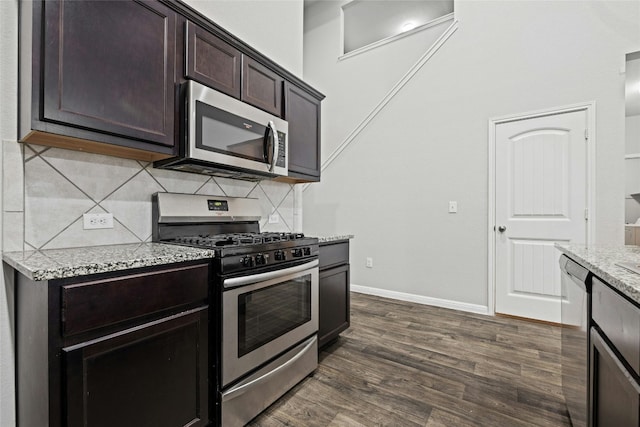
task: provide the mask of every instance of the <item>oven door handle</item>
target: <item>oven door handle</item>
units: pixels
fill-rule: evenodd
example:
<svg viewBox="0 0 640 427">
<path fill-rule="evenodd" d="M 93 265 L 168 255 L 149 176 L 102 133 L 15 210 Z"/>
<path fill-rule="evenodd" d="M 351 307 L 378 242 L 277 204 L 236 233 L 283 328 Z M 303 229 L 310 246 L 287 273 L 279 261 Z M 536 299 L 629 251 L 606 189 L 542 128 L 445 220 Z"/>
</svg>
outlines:
<svg viewBox="0 0 640 427">
<path fill-rule="evenodd" d="M 310 269 L 318 266 L 319 262 L 317 259 L 310 262 L 300 265 L 284 269 L 251 275 L 227 279 L 223 280 L 223 288 L 228 289 L 246 285 L 253 283 L 261 282 L 285 276 Z"/>
<path fill-rule="evenodd" d="M 315 334 L 308 342 L 303 349 L 302 349 L 293 357 L 281 365 L 274 369 L 257 378 L 245 383 L 240 383 L 222 394 L 222 402 L 228 401 L 246 392 L 251 388 L 260 384 L 266 381 L 275 374 L 283 370 L 287 369 L 287 367 L 293 364 L 310 350 L 317 340 Z"/>
</svg>

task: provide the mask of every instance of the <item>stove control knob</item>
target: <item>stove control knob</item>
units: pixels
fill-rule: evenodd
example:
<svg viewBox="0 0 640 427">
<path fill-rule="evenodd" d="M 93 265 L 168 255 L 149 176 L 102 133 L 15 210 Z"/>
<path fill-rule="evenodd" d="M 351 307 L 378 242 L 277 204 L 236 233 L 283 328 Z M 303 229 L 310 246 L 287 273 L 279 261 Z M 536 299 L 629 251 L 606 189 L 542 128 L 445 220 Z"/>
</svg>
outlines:
<svg viewBox="0 0 640 427">
<path fill-rule="evenodd" d="M 267 261 L 265 255 L 261 254 L 257 254 L 255 257 L 255 264 L 258 265 L 265 265 Z"/>
<path fill-rule="evenodd" d="M 292 256 L 295 257 L 301 257 L 303 256 L 303 252 L 301 248 L 294 248 L 296 249 L 292 249 Z"/>
<path fill-rule="evenodd" d="M 254 265 L 254 261 L 253 257 L 249 256 L 248 256 L 241 258 L 241 263 L 243 267 L 253 267 Z"/>
<path fill-rule="evenodd" d="M 304 249 L 303 247 L 303 252 L 304 256 L 310 256 L 311 254 L 311 248 L 309 247 L 305 247 Z"/>
<path fill-rule="evenodd" d="M 285 252 L 281 250 L 277 250 L 274 254 L 274 257 L 276 261 L 282 261 L 286 260 L 286 256 Z"/>
</svg>

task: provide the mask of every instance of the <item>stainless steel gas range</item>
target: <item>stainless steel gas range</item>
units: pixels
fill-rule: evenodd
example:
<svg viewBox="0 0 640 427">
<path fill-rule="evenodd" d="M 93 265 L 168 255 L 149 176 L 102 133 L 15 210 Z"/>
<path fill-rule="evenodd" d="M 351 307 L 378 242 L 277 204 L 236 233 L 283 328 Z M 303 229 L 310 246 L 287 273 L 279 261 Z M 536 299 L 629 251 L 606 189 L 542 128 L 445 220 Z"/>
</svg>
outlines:
<svg viewBox="0 0 640 427">
<path fill-rule="evenodd" d="M 211 395 L 216 396 L 210 411 L 218 416 L 216 424 L 227 427 L 244 425 L 317 368 L 318 296 L 318 240 L 299 233 L 260 233 L 259 226 L 261 211 L 258 199 L 235 198 L 167 193 L 157 193 L 153 198 L 153 241 L 214 249 L 215 276 L 211 285 L 212 301 L 210 364 Z"/>
</svg>

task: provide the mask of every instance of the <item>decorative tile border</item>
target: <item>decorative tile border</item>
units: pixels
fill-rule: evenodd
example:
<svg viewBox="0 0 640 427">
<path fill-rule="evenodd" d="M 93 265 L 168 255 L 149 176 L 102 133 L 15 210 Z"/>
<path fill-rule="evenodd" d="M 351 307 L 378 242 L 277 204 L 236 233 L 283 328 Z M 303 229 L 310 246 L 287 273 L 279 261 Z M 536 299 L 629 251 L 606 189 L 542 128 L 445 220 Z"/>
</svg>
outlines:
<svg viewBox="0 0 640 427">
<path fill-rule="evenodd" d="M 14 141 L 3 141 L 3 203 L 4 225 L 3 238 L 4 250 L 16 251 L 30 248 L 47 249 L 141 242 L 151 241 L 151 195 L 161 191 L 236 197 L 255 197 L 260 200 L 263 216 L 260 223 L 262 229 L 272 231 L 295 231 L 294 219 L 300 224 L 301 212 L 297 212 L 296 194 L 302 195 L 290 184 L 271 181 L 250 182 L 153 168 L 150 163 L 35 145 L 20 144 Z M 107 212 L 114 214 L 114 228 L 103 230 L 84 230 L 82 226 L 82 213 Z M 270 225 L 268 217 L 277 213 L 281 222 Z M 13 223 L 7 228 L 9 219 Z"/>
</svg>

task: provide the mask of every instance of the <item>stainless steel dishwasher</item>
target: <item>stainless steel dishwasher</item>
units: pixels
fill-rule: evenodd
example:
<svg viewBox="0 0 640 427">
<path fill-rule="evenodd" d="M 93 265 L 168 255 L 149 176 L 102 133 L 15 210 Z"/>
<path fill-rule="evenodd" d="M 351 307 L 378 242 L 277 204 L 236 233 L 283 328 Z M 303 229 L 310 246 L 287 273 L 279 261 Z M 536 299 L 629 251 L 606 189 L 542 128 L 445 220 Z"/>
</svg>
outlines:
<svg viewBox="0 0 640 427">
<path fill-rule="evenodd" d="M 588 388 L 589 348 L 589 327 L 591 304 L 591 273 L 586 269 L 563 254 L 560 258 L 562 296 L 561 307 L 561 358 L 562 388 L 571 422 L 574 427 L 588 426 L 588 412 L 589 392 Z"/>
</svg>

